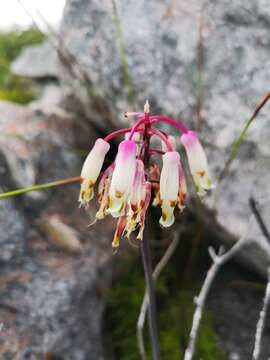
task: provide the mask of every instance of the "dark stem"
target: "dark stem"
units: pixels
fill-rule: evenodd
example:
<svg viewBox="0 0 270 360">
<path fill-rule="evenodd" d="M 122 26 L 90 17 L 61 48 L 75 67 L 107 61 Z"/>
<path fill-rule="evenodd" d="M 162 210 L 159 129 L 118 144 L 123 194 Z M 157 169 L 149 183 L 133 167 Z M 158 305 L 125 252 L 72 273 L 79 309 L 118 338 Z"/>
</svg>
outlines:
<svg viewBox="0 0 270 360">
<path fill-rule="evenodd" d="M 156 310 L 156 303 L 154 285 L 152 273 L 152 268 L 150 250 L 149 242 L 147 237 L 144 237 L 140 245 L 143 263 L 144 271 L 146 282 L 146 286 L 148 295 L 149 303 L 147 314 L 148 314 L 148 322 L 151 341 L 152 342 L 153 358 L 155 360 L 160 360 L 160 349 L 159 344 L 157 327 Z"/>
<path fill-rule="evenodd" d="M 152 264 L 151 259 L 150 246 L 148 238 L 149 230 L 146 221 L 146 228 L 144 233 L 146 234 L 141 242 L 140 248 L 141 250 L 143 264 L 146 283 L 146 286 L 149 303 L 147 314 L 148 314 L 148 319 L 149 331 L 152 345 L 153 357 L 154 360 L 160 360 L 160 349 L 159 345 L 157 325 L 156 310 L 156 302 L 154 284 L 152 273 Z M 143 153 L 143 159 L 145 167 L 147 168 L 149 164 L 150 152 L 150 132 L 151 126 L 149 113 L 145 113 L 145 129 L 143 138 L 145 147 Z"/>
<path fill-rule="evenodd" d="M 255 199 L 252 197 L 250 197 L 249 202 L 249 203 L 251 210 L 253 213 L 260 228 L 262 233 L 264 236 L 268 241 L 270 244 L 270 234 L 267 227 L 265 222 L 257 207 Z"/>
</svg>

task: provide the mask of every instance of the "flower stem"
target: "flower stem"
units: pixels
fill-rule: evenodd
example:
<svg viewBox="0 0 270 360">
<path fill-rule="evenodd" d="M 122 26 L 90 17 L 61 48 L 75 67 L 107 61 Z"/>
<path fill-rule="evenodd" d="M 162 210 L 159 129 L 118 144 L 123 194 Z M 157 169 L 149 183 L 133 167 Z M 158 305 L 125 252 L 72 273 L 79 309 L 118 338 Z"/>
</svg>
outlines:
<svg viewBox="0 0 270 360">
<path fill-rule="evenodd" d="M 145 123 L 146 121 L 145 116 L 142 118 L 138 119 L 132 127 L 129 137 L 129 140 L 132 140 L 132 138 L 135 132 L 136 132 L 140 125 L 146 124 Z"/>
<path fill-rule="evenodd" d="M 160 137 L 165 144 L 166 146 L 168 151 L 173 151 L 173 149 L 172 145 L 166 136 L 160 131 L 159 130 L 152 127 L 151 128 L 150 130 L 149 128 L 149 132 Z"/>
<path fill-rule="evenodd" d="M 151 123 L 159 122 L 163 122 L 168 123 L 174 126 L 180 130 L 184 134 L 188 132 L 189 130 L 182 122 L 174 120 L 175 119 L 167 118 L 167 117 L 152 115 L 150 118 Z"/>
<path fill-rule="evenodd" d="M 155 295 L 153 278 L 152 273 L 152 268 L 150 250 L 149 242 L 147 238 L 148 237 L 144 237 L 140 245 L 142 257 L 145 276 L 146 282 L 146 286 L 149 300 L 148 315 L 148 322 L 151 341 L 152 342 L 153 358 L 155 360 L 160 360 L 160 349 L 159 344 L 157 327 L 156 310 L 156 302 Z"/>
<path fill-rule="evenodd" d="M 131 132 L 132 128 L 124 128 L 126 129 L 121 129 L 109 134 L 109 135 L 106 136 L 103 140 L 107 142 L 108 142 L 113 138 L 117 136 L 118 136 Z M 144 130 L 140 128 L 135 128 L 137 129 L 133 132 L 138 132 L 142 133 Z"/>
<path fill-rule="evenodd" d="M 36 185 L 30 187 L 17 189 L 17 190 L 7 192 L 0 194 L 0 199 L 9 198 L 7 197 L 15 196 L 34 191 L 43 190 L 58 186 L 66 185 L 80 182 L 80 178 L 79 176 L 77 177 L 69 178 L 56 181 L 44 184 Z"/>
</svg>

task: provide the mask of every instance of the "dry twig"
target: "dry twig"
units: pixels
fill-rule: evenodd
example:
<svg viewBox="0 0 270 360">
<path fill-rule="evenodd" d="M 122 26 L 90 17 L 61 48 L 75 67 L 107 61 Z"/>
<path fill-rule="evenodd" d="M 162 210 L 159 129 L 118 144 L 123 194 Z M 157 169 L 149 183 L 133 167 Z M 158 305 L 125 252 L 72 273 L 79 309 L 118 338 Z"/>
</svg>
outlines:
<svg viewBox="0 0 270 360">
<path fill-rule="evenodd" d="M 268 269 L 268 280 L 266 288 L 265 295 L 263 301 L 263 305 L 256 328 L 255 340 L 253 353 L 252 356 L 252 360 L 258 360 L 260 355 L 261 349 L 261 344 L 263 332 L 265 325 L 265 321 L 270 298 L 270 266 Z"/>
<path fill-rule="evenodd" d="M 262 309 L 260 313 L 259 319 L 257 323 L 256 330 L 254 346 L 252 357 L 253 360 L 258 360 L 260 355 L 261 349 L 261 345 L 263 332 L 265 325 L 266 314 L 270 299 L 270 265 L 268 268 L 268 279 L 265 292 L 265 296 L 264 296 Z M 249 202 L 250 207 L 258 224 L 260 228 L 262 233 L 270 244 L 270 234 L 262 216 L 257 206 L 255 199 L 252 197 L 250 197 Z"/>
<path fill-rule="evenodd" d="M 217 254 L 212 247 L 209 247 L 209 253 L 213 261 L 213 263 L 208 272 L 200 292 L 199 296 L 194 299 L 196 307 L 195 312 L 193 318 L 192 327 L 190 332 L 189 343 L 184 356 L 184 360 L 191 360 L 194 354 L 195 350 L 196 341 L 202 315 L 207 297 L 212 284 L 217 273 L 221 266 L 232 258 L 248 241 L 244 235 L 240 240 L 235 243 L 226 253 L 221 246 Z"/>
</svg>

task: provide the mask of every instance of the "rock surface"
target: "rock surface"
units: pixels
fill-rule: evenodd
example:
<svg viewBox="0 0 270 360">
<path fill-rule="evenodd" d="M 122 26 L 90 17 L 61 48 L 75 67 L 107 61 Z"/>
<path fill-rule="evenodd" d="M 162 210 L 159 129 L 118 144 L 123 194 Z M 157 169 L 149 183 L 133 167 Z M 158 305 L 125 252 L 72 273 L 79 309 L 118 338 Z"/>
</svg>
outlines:
<svg viewBox="0 0 270 360">
<path fill-rule="evenodd" d="M 25 55 L 13 65 L 13 70 L 18 74 L 35 78 L 60 78 L 66 100 L 66 109 L 77 115 L 75 119 L 63 111 L 56 111 L 62 99 L 57 89 L 31 108 L 0 103 L 0 137 L 1 175 L 0 186 L 2 190 L 78 175 L 81 162 L 77 154 L 78 148 L 88 148 L 90 133 L 91 143 L 97 134 L 88 126 L 91 122 L 97 129 L 104 131 L 122 125 L 124 120 L 120 115 L 126 110 L 141 109 L 147 97 L 155 113 L 159 112 L 183 119 L 193 128 L 197 125 L 198 94 L 200 90 L 200 80 L 198 72 L 198 52 L 200 0 L 178 1 L 117 1 L 128 65 L 128 77 L 119 50 L 119 40 L 111 0 L 67 0 L 61 28 L 61 36 L 65 45 L 60 53 L 62 70 L 58 72 L 58 61 L 48 46 L 25 51 Z M 89 214 L 76 208 L 78 186 L 73 186 L 40 193 L 29 193 L 19 200 L 6 200 L 0 203 L 1 211 L 0 219 L 1 229 L 7 229 L 0 234 L 1 300 L 0 315 L 1 357 L 19 359 L 42 359 L 45 355 L 67 360 L 83 360 L 104 358 L 101 333 L 104 292 L 110 281 L 110 244 L 107 238 L 111 227 L 105 222 L 88 231 Z M 219 3 L 207 0 L 203 12 L 203 69 L 202 73 L 203 89 L 201 136 L 205 143 L 213 175 L 216 179 L 227 158 L 232 141 L 242 128 L 245 119 L 251 114 L 256 104 L 268 90 L 270 73 L 267 64 L 269 53 L 270 4 L 264 0 L 255 2 L 225 1 Z M 269 247 L 261 235 L 256 223 L 250 220 L 248 201 L 250 194 L 262 200 L 261 211 L 266 220 L 269 215 L 269 138 L 270 128 L 266 121 L 268 112 L 263 109 L 259 119 L 255 121 L 223 186 L 217 209 L 218 224 L 215 237 L 228 245 L 247 232 L 249 238 L 258 240 L 257 245 L 249 245 L 242 254 L 242 261 L 264 275 L 268 262 Z M 61 239 L 51 241 L 51 233 L 44 224 L 51 224 L 54 218 L 64 225 L 56 230 L 62 232 Z M 232 311 L 239 311 L 241 299 L 225 289 L 224 304 L 236 303 Z M 63 236 L 63 227 L 75 231 L 78 251 L 70 251 L 70 238 Z M 246 355 L 231 338 L 225 345 L 228 352 L 234 352 L 244 359 Z M 250 332 L 254 335 L 255 312 L 247 339 L 250 345 Z M 222 337 L 229 327 L 226 322 L 219 330 Z M 210 195 L 205 202 L 208 207 L 212 207 L 213 201 Z M 210 303 L 215 312 L 219 312 L 219 303 Z M 223 312 L 228 319 L 230 314 L 227 307 Z M 205 212 L 204 220 L 207 225 L 210 220 Z"/>
<path fill-rule="evenodd" d="M 194 128 L 198 124 L 197 117 L 198 96 L 201 81 L 203 85 L 203 95 L 201 112 L 202 122 L 201 136 L 207 146 L 207 151 L 214 179 L 217 178 L 228 156 L 231 144 L 243 127 L 244 121 L 251 115 L 256 105 L 269 89 L 270 72 L 267 63 L 269 56 L 269 42 L 270 4 L 262 0 L 256 2 L 226 1 L 218 3 L 207 0 L 201 13 L 201 1 L 195 0 L 178 2 L 160 1 L 117 1 L 129 73 L 135 96 L 133 104 L 128 101 L 128 84 L 124 74 L 119 48 L 119 34 L 116 29 L 112 3 L 105 0 L 99 1 L 67 0 L 61 28 L 61 35 L 67 48 L 78 60 L 82 68 L 91 80 L 93 88 L 98 90 L 101 97 L 115 123 L 121 124 L 121 113 L 128 109 L 141 109 L 147 97 L 150 101 L 154 112 L 161 112 L 187 121 L 188 125 Z M 258 191 L 262 191 L 264 199 L 269 191 L 269 143 L 270 127 L 267 121 L 267 111 L 263 110 L 252 126 L 222 188 L 222 192 L 218 204 L 218 220 L 236 239 L 248 232 L 250 238 L 257 238 L 259 233 L 255 225 L 254 230 L 249 228 L 250 209 L 247 202 L 250 195 L 258 196 Z M 248 264 L 252 264 L 259 272 L 264 273 L 269 260 L 264 251 L 253 245 L 249 251 Z M 201 44 L 203 61 L 200 81 L 198 64 L 199 26 L 200 13 L 202 16 L 202 39 Z M 210 197 L 207 201 L 208 206 L 212 206 L 214 200 Z M 67 80 L 66 72 L 62 71 L 63 82 Z M 104 124 L 104 118 L 98 121 Z M 252 256 L 253 250 L 258 256 Z M 227 243 L 232 243 L 233 236 Z"/>
<path fill-rule="evenodd" d="M 58 78 L 58 73 L 59 61 L 57 53 L 55 49 L 49 42 L 46 42 L 41 45 L 35 45 L 24 49 L 19 57 L 15 60 L 11 66 L 11 71 L 15 74 L 20 76 L 38 79 L 47 78 Z"/>
<path fill-rule="evenodd" d="M 49 357 L 71 360 L 88 360 L 90 353 L 93 359 L 103 359 L 103 351 L 101 330 L 104 304 L 103 293 L 110 283 L 110 266 L 109 262 L 111 251 L 109 239 L 110 233 L 108 224 L 97 225 L 90 234 L 87 226 L 92 215 L 77 207 L 78 185 L 70 185 L 56 189 L 30 193 L 18 198 L 12 198 L 0 201 L 0 223 L 1 227 L 0 242 L 1 247 L 0 262 L 1 274 L 0 278 L 1 296 L 0 313 L 1 321 L 0 334 L 1 340 L 0 355 L 1 359 L 43 359 Z M 81 160 L 74 149 L 78 124 L 70 117 L 62 117 L 33 111 L 29 108 L 1 102 L 0 106 L 1 118 L 0 152 L 1 160 L 1 190 L 6 191 L 18 187 L 41 183 L 78 175 L 81 164 Z M 89 142 L 89 133 L 86 133 L 85 144 Z M 82 145 L 84 136 L 80 135 L 80 140 Z"/>
</svg>

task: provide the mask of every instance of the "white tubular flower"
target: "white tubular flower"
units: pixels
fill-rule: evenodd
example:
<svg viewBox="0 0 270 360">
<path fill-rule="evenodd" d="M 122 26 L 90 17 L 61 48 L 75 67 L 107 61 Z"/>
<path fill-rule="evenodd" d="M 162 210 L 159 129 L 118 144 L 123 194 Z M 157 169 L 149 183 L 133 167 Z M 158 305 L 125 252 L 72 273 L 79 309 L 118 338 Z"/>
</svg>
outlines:
<svg viewBox="0 0 270 360">
<path fill-rule="evenodd" d="M 109 150 L 110 146 L 107 142 L 100 138 L 101 139 L 97 139 L 94 146 L 88 155 L 83 165 L 81 173 L 81 186 L 79 198 L 80 205 L 87 205 L 94 195 L 94 191 L 93 189 L 96 181 L 99 175 L 106 155 Z"/>
<path fill-rule="evenodd" d="M 170 135 L 168 137 L 168 141 L 169 141 L 173 148 L 174 151 L 176 148 L 176 138 L 174 136 Z M 162 151 L 166 152 L 167 151 L 167 147 L 165 143 L 164 142 L 163 140 L 162 142 Z"/>
<path fill-rule="evenodd" d="M 178 200 L 179 184 L 179 168 L 180 156 L 178 152 L 172 151 L 174 152 L 168 152 L 163 155 L 163 166 L 161 171 L 160 180 L 160 197 L 161 201 L 162 215 L 159 222 L 163 227 L 167 227 L 171 226 L 174 222 L 174 209 L 176 205 Z"/>
<path fill-rule="evenodd" d="M 141 141 L 142 139 L 142 137 L 140 133 L 139 132 L 135 132 L 133 135 L 132 140 L 136 142 L 137 143 Z M 130 135 L 130 132 L 129 132 L 125 134 L 125 140 L 128 140 Z"/>
<path fill-rule="evenodd" d="M 146 190 L 145 195 L 145 201 L 142 209 L 140 213 L 139 227 L 139 231 L 137 237 L 138 240 L 143 240 L 143 235 L 145 224 L 146 211 L 147 211 L 150 202 L 151 196 L 151 184 L 150 182 L 146 182 L 145 187 Z"/>
<path fill-rule="evenodd" d="M 144 168 L 144 164 L 141 160 L 137 159 L 136 162 L 136 170 L 133 183 L 130 201 L 132 211 L 136 211 L 141 208 L 142 204 L 141 204 L 145 199 L 145 181 Z"/>
<path fill-rule="evenodd" d="M 137 224 L 140 220 L 141 213 L 143 208 L 145 204 L 146 190 L 146 184 L 144 172 L 144 164 L 142 160 L 136 159 L 136 169 L 132 189 L 130 199 L 130 204 L 127 218 L 126 233 L 127 239 L 130 235 L 136 228 Z"/>
<path fill-rule="evenodd" d="M 119 146 L 115 164 L 115 168 L 113 172 L 111 184 L 109 194 L 109 208 L 108 210 L 113 217 L 118 217 L 122 215 L 125 208 L 125 205 L 130 195 L 134 178 L 136 166 L 136 142 L 129 140 L 123 140 Z"/>
<path fill-rule="evenodd" d="M 212 189 L 214 187 L 209 173 L 207 158 L 202 146 L 199 141 L 197 133 L 193 131 L 188 131 L 188 133 L 181 136 L 181 141 L 185 148 L 188 159 L 190 170 L 194 180 L 196 186 L 196 190 L 199 195 L 204 195 L 206 190 Z"/>
<path fill-rule="evenodd" d="M 179 164 L 179 183 L 178 202 L 178 207 L 181 211 L 185 208 L 185 204 L 187 193 L 187 188 L 185 176 L 182 164 L 180 159 Z"/>
<path fill-rule="evenodd" d="M 96 214 L 96 218 L 97 220 L 101 220 L 104 219 L 107 214 L 107 209 L 109 205 L 109 190 L 111 181 L 110 178 L 106 178 L 104 182 L 104 188 L 102 189 L 102 193 L 99 200 L 100 204 L 99 210 L 98 210 Z"/>
<path fill-rule="evenodd" d="M 104 172 L 102 176 L 101 177 L 98 187 L 98 201 L 100 205 L 99 209 L 96 214 L 96 219 L 99 220 L 103 219 L 107 214 L 107 210 L 109 206 L 109 191 L 111 182 L 111 178 L 113 170 L 116 164 L 112 163 Z"/>
<path fill-rule="evenodd" d="M 160 169 L 158 165 L 156 164 L 154 164 L 150 166 L 150 178 L 152 183 L 152 187 L 154 192 L 154 198 L 152 204 L 155 208 L 156 207 L 160 204 Z"/>
<path fill-rule="evenodd" d="M 120 216 L 122 217 L 119 217 L 116 228 L 113 239 L 112 243 L 112 247 L 114 248 L 118 248 L 120 244 L 121 237 L 124 231 L 126 222 L 126 217 L 124 216 Z"/>
</svg>

